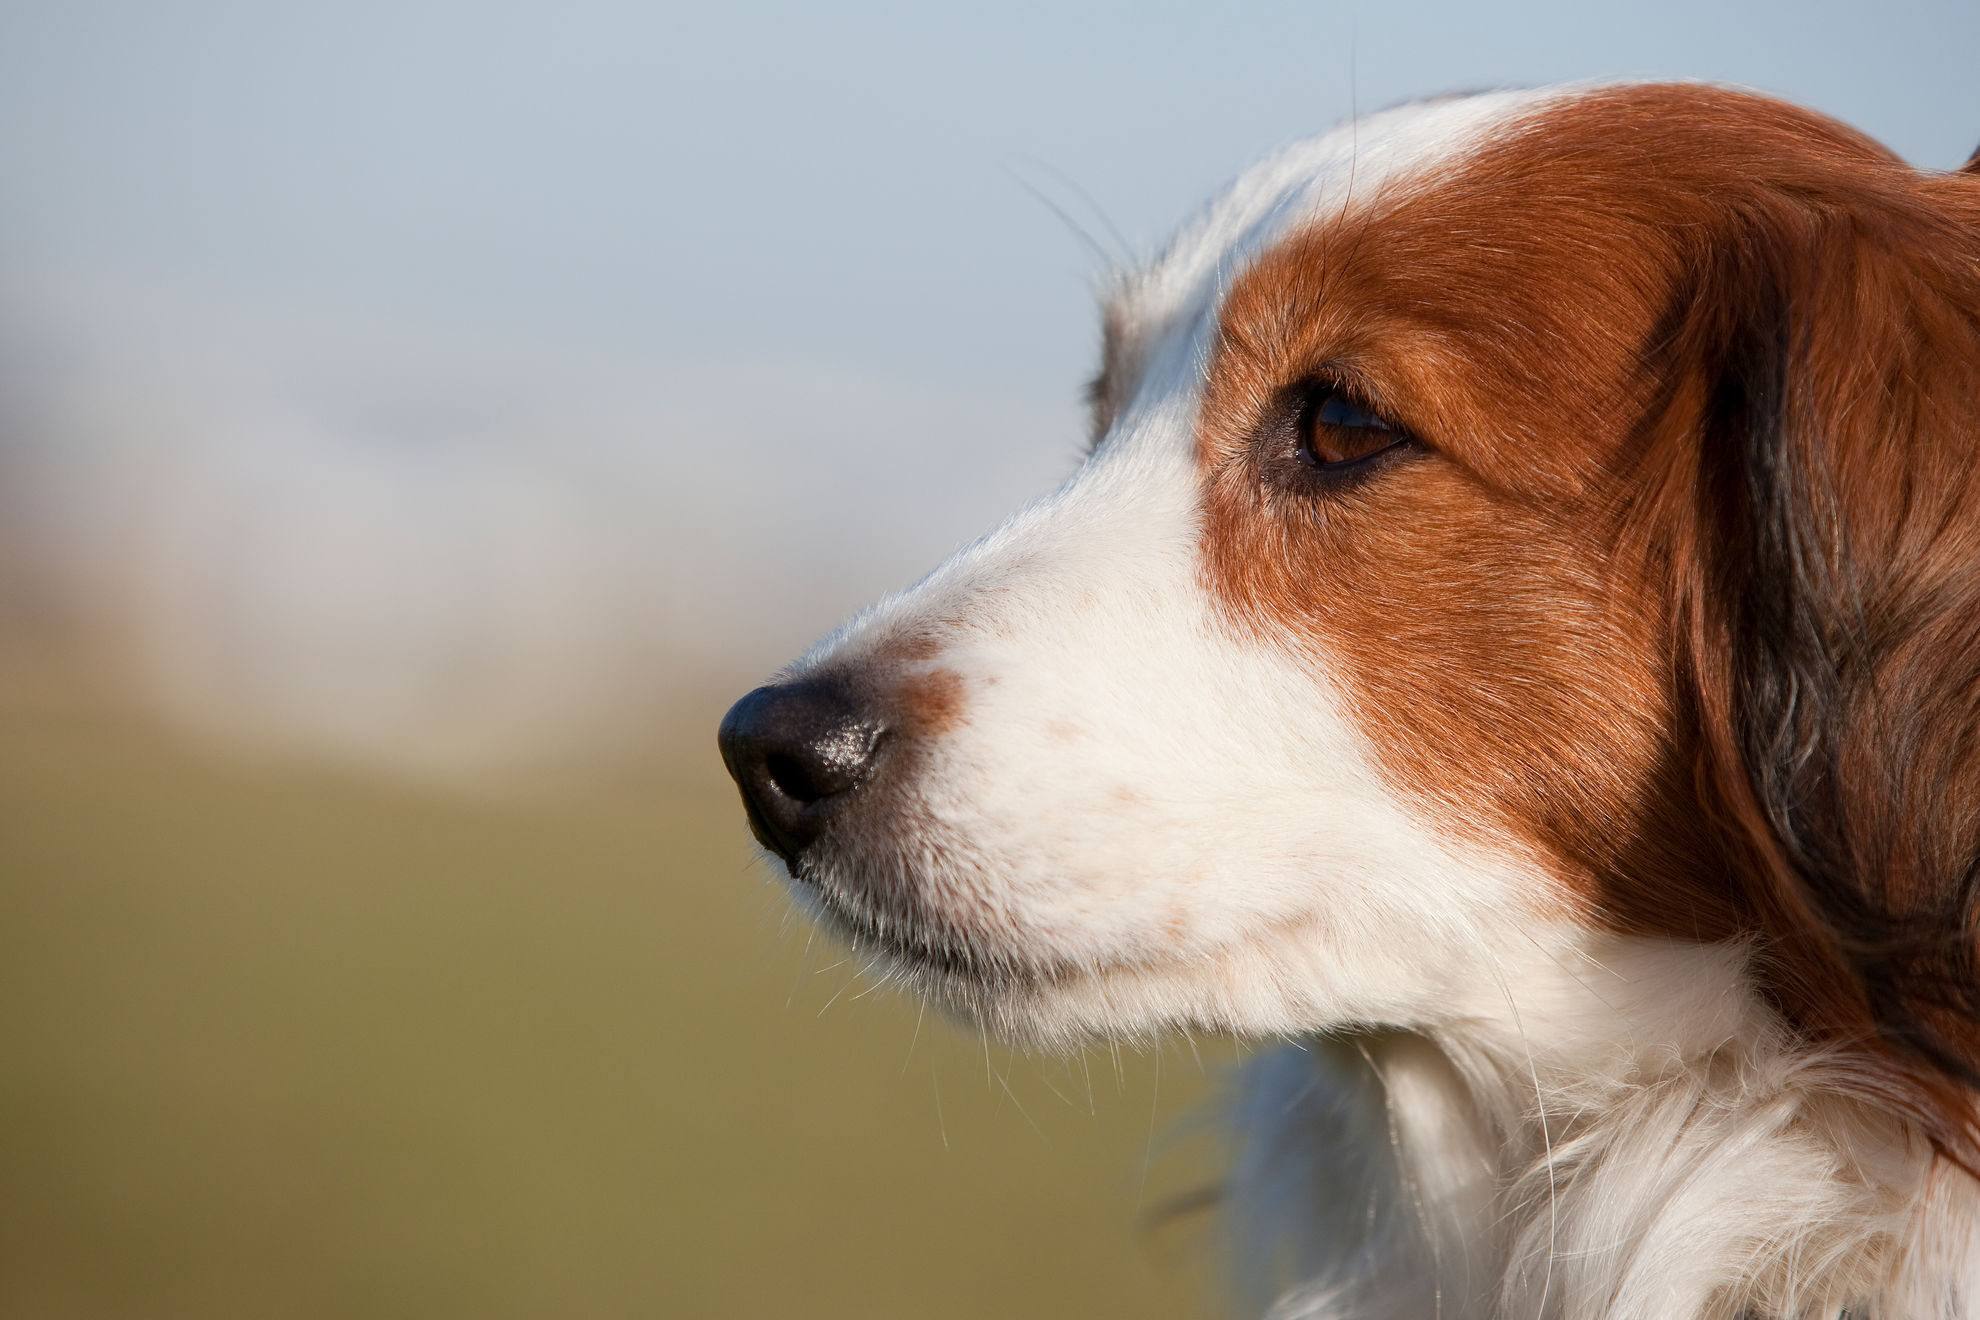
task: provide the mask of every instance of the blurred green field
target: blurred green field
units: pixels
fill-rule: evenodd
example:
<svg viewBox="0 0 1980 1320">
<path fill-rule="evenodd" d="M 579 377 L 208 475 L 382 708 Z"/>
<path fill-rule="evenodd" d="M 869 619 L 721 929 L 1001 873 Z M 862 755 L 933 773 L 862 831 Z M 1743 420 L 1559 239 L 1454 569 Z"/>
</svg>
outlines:
<svg viewBox="0 0 1980 1320">
<path fill-rule="evenodd" d="M 1215 1142 L 1178 1129 L 1215 1080 L 1188 1053 L 1066 1062 L 1025 1059 L 931 1019 L 884 991 L 865 995 L 837 949 L 813 948 L 752 854 L 711 748 L 690 750 L 677 773 L 551 802 L 489 803 L 314 772 L 241 767 L 196 755 L 134 721 L 45 702 L 0 712 L 0 1313 L 10 1317 L 901 1317 L 1198 1316 L 1208 1314 L 1214 1263 L 1206 1217 L 1154 1212 L 1207 1180 Z"/>
</svg>

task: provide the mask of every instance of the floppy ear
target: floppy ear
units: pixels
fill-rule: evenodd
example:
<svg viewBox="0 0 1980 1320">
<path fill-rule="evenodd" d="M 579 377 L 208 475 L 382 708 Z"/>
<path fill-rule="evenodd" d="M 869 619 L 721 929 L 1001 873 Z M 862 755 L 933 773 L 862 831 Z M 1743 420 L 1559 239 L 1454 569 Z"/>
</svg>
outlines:
<svg viewBox="0 0 1980 1320">
<path fill-rule="evenodd" d="M 1695 708 L 1698 790 L 1732 872 L 1730 899 L 1756 943 L 1760 983 L 1796 1029 L 1851 1060 L 1856 1081 L 1970 1170 L 1980 1170 L 1980 1131 L 1971 1090 L 1980 1087 L 1980 180 L 1964 174 L 1927 177 L 1892 168 L 1889 175 L 1825 195 L 1787 194 L 1736 211 L 1672 311 L 1673 348 L 1688 364 L 1697 458 L 1690 543 L 1674 557 L 1683 686 Z"/>
</svg>

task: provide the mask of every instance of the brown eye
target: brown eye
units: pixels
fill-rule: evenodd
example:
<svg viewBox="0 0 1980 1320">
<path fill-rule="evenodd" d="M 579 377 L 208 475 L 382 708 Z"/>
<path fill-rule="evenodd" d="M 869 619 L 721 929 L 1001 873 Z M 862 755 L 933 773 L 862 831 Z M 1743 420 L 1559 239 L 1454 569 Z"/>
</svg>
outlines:
<svg viewBox="0 0 1980 1320">
<path fill-rule="evenodd" d="M 1373 457 L 1410 439 L 1408 433 L 1378 414 L 1331 389 L 1319 390 L 1301 413 L 1298 453 L 1304 463 L 1323 470 L 1345 467 Z"/>
</svg>

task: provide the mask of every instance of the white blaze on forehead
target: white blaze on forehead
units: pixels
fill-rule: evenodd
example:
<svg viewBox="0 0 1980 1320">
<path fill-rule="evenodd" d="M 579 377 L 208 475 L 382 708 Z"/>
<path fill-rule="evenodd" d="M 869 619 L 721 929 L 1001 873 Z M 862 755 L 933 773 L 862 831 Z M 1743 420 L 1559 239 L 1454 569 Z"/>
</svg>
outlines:
<svg viewBox="0 0 1980 1320">
<path fill-rule="evenodd" d="M 913 771 L 861 805 L 890 816 L 853 826 L 814 880 L 852 892 L 879 873 L 913 888 L 924 906 L 995 958 L 1055 973 L 1054 989 L 1004 1019 L 1018 1030 L 1137 1029 L 1182 1019 L 1245 1030 L 1297 1030 L 1347 1018 L 1407 1021 L 1433 1011 L 1534 913 L 1534 872 L 1512 847 L 1488 853 L 1444 838 L 1382 783 L 1375 751 L 1321 657 L 1230 633 L 1200 582 L 1200 493 L 1193 438 L 1215 293 L 1264 244 L 1314 215 L 1331 213 L 1455 152 L 1535 99 L 1501 95 L 1404 108 L 1289 150 L 1246 175 L 1130 287 L 1131 334 L 1143 335 L 1147 371 L 1107 443 L 1066 485 L 956 556 L 914 587 L 871 608 L 806 657 L 800 669 L 874 665 L 899 677 L 938 668 L 959 680 L 961 719 L 916 749 Z M 907 663 L 888 657 L 888 641 L 905 635 L 935 641 L 937 654 Z"/>
<path fill-rule="evenodd" d="M 1344 217 L 1390 188 L 1434 180 L 1439 166 L 1462 159 L 1470 149 L 1544 104 L 1576 95 L 1575 87 L 1498 92 L 1409 104 L 1384 111 L 1291 146 L 1246 171 L 1190 222 L 1148 268 L 1125 282 L 1115 308 L 1129 334 L 1147 342 L 1153 335 L 1198 321 L 1239 271 L 1274 241 L 1310 223 Z"/>
</svg>

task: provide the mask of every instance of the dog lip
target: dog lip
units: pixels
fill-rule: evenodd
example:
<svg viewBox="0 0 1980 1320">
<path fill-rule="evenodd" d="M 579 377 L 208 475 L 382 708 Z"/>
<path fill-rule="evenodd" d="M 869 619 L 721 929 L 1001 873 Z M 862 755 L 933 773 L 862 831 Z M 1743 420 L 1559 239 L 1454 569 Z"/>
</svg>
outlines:
<svg viewBox="0 0 1980 1320">
<path fill-rule="evenodd" d="M 799 852 L 778 835 L 774 828 L 763 816 L 749 793 L 742 790 L 741 795 L 745 811 L 746 820 L 752 835 L 760 845 L 783 861 L 795 878 L 799 873 Z"/>
<path fill-rule="evenodd" d="M 1027 968 L 977 950 L 964 935 L 934 931 L 907 936 L 896 922 L 885 921 L 866 910 L 864 906 L 818 876 L 814 866 L 801 861 L 790 866 L 792 879 L 807 892 L 822 917 L 857 946 L 866 946 L 905 965 L 908 969 L 984 990 L 1027 983 L 1036 978 Z"/>
</svg>

